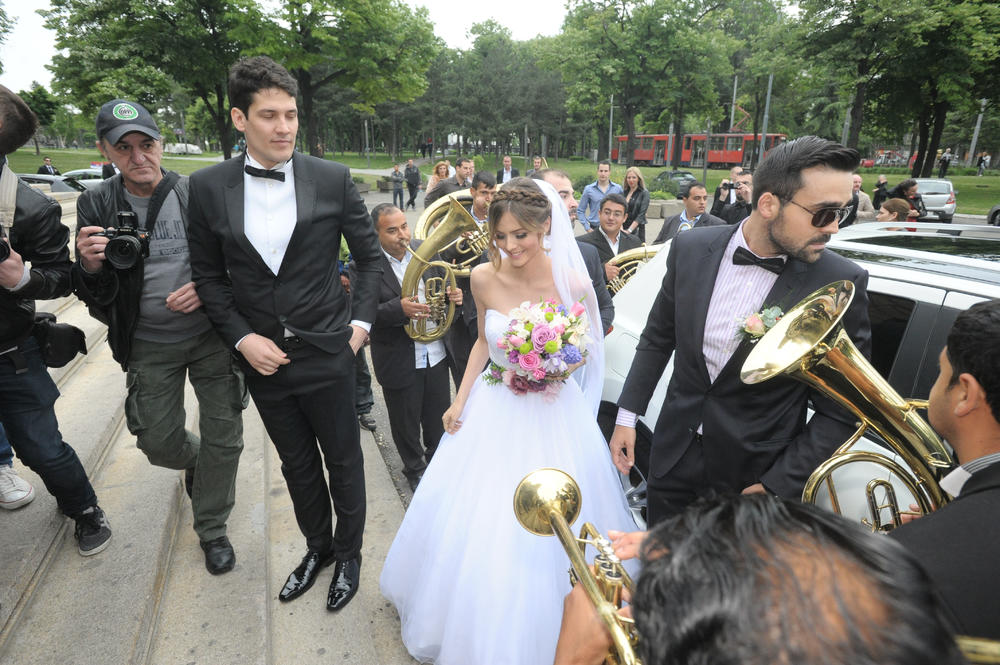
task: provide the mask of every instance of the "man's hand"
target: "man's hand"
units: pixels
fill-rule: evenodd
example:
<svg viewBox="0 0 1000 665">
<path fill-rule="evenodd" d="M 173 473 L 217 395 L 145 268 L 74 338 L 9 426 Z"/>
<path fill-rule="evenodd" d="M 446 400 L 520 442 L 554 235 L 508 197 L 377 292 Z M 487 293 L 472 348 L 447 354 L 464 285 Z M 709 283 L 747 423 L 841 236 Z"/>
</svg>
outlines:
<svg viewBox="0 0 1000 665">
<path fill-rule="evenodd" d="M 608 538 L 612 541 L 612 546 L 616 555 L 619 559 L 623 560 L 633 559 L 638 557 L 640 548 L 648 532 L 644 531 L 624 532 L 608 530 Z"/>
<path fill-rule="evenodd" d="M 344 289 L 346 293 L 350 294 L 350 279 L 345 274 L 341 274 L 340 277 L 341 284 Z"/>
<path fill-rule="evenodd" d="M 601 620 L 582 587 L 578 583 L 564 599 L 564 608 L 561 627 L 557 644 L 554 665 L 598 665 L 602 663 L 612 645 L 610 632 Z"/>
<path fill-rule="evenodd" d="M 900 511 L 900 520 L 901 524 L 906 524 L 922 518 L 923 514 L 918 504 L 911 503 L 908 507 L 908 511 Z"/>
<path fill-rule="evenodd" d="M 166 305 L 169 310 L 186 314 L 194 311 L 203 306 L 197 293 L 193 282 L 188 282 L 168 295 L 166 299 Z"/>
<path fill-rule="evenodd" d="M 105 237 L 93 235 L 106 230 L 101 226 L 88 226 L 80 229 L 77 236 L 77 257 L 86 272 L 95 273 L 101 270 L 105 257 L 104 250 L 110 239 Z"/>
<path fill-rule="evenodd" d="M 405 316 L 410 319 L 419 319 L 426 318 L 430 312 L 430 306 L 426 304 L 418 302 L 415 296 L 400 298 L 400 303 Z"/>
<path fill-rule="evenodd" d="M 258 373 L 267 376 L 274 374 L 280 365 L 287 365 L 290 361 L 285 353 L 271 340 L 255 333 L 250 333 L 238 344 L 237 349 Z"/>
<path fill-rule="evenodd" d="M 751 485 L 747 487 L 742 490 L 741 494 L 745 495 L 752 494 L 766 494 L 767 492 L 763 484 L 758 482 Z"/>
<path fill-rule="evenodd" d="M 456 307 L 463 305 L 463 291 L 459 288 L 453 288 L 449 285 L 446 289 L 447 296 L 450 301 L 456 305 Z"/>
<path fill-rule="evenodd" d="M 351 324 L 352 331 L 352 335 L 349 342 L 351 348 L 355 355 L 357 355 L 361 348 L 364 346 L 368 339 L 368 333 L 362 328 Z"/>
<path fill-rule="evenodd" d="M 612 265 L 611 263 L 607 263 L 604 265 L 606 276 L 606 280 L 609 282 L 618 276 L 620 269 L 618 266 Z"/>
<path fill-rule="evenodd" d="M 616 425 L 610 441 L 609 446 L 614 464 L 623 474 L 628 474 L 631 468 L 634 464 L 634 451 L 636 436 L 636 432 L 635 428 L 620 425 Z"/>
<path fill-rule="evenodd" d="M 24 264 L 21 255 L 16 252 L 13 248 L 10 248 L 10 253 L 8 258 L 0 263 L 0 286 L 6 289 L 11 289 L 19 283 L 24 274 Z M 7 239 L 3 238 L 0 242 L 7 243 Z"/>
</svg>

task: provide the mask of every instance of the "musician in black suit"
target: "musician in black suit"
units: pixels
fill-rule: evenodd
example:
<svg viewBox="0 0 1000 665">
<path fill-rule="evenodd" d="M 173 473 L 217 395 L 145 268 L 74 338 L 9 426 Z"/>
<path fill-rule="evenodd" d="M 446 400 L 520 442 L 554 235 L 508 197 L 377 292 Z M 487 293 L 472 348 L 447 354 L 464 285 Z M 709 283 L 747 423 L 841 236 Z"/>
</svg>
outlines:
<svg viewBox="0 0 1000 665">
<path fill-rule="evenodd" d="M 375 376 L 382 388 L 387 408 L 393 440 L 403 462 L 403 474 L 414 491 L 444 432 L 442 416 L 451 403 L 445 345 L 441 340 L 429 342 L 416 342 L 404 331 L 410 320 L 426 319 L 431 310 L 426 301 L 424 282 L 428 276 L 440 276 L 440 270 L 424 272 L 416 295 L 401 296 L 402 280 L 412 259 L 407 247 L 417 250 L 422 241 L 412 242 L 405 214 L 393 205 L 383 203 L 375 207 L 371 213 L 381 246 L 383 271 L 379 285 L 377 313 L 371 331 L 371 355 Z M 447 295 L 460 311 L 462 303 L 462 289 L 456 289 Z"/>
<path fill-rule="evenodd" d="M 681 193 L 684 209 L 678 214 L 665 219 L 661 229 L 653 244 L 660 244 L 672 239 L 680 232 L 696 227 L 716 226 L 726 224 L 725 220 L 716 217 L 706 211 L 708 197 L 706 188 L 702 183 L 695 181 L 683 188 Z"/>
<path fill-rule="evenodd" d="M 652 525 L 680 511 L 700 495 L 710 492 L 768 492 L 791 498 L 799 497 L 807 476 L 854 431 L 853 419 L 828 399 L 792 378 L 779 377 L 757 385 L 744 385 L 739 378 L 740 369 L 753 344 L 737 339 L 738 321 L 773 305 L 787 311 L 806 295 L 833 281 L 847 279 L 855 284 L 855 297 L 843 320 L 848 333 L 863 354 L 870 352 L 866 271 L 824 248 L 851 200 L 851 174 L 859 160 L 856 151 L 816 137 L 804 137 L 773 149 L 755 174 L 756 196 L 752 215 L 742 224 L 693 229 L 677 236 L 671 246 L 663 285 L 652 307 L 618 403 L 620 409 L 610 448 L 617 467 L 626 473 L 634 462 L 635 419 L 644 412 L 670 357 L 674 356 L 673 372 L 653 435 L 648 478 L 649 520 Z M 807 404 L 811 399 L 815 415 L 806 423 Z"/>
<path fill-rule="evenodd" d="M 365 512 L 364 471 L 354 399 L 354 359 L 375 316 L 381 260 L 377 237 L 363 202 L 345 166 L 293 152 L 298 125 L 296 101 L 297 84 L 283 67 L 262 56 L 240 60 L 230 70 L 229 89 L 234 126 L 246 136 L 245 154 L 191 175 L 189 235 L 193 278 L 201 301 L 217 330 L 245 361 L 248 386 L 280 458 L 299 527 L 306 539 L 307 553 L 278 596 L 283 602 L 298 597 L 312 586 L 321 567 L 337 562 L 326 607 L 339 610 L 355 595 L 359 579 Z M 357 267 L 349 299 L 342 287 L 336 260 L 344 236 Z M 331 497 L 337 516 L 336 532 L 332 530 Z M 324 464 L 330 476 L 329 488 L 323 472 Z"/>
<path fill-rule="evenodd" d="M 38 174 L 61 175 L 59 170 L 54 167 L 50 157 L 43 157 L 43 165 L 38 168 L 37 173 Z"/>
<path fill-rule="evenodd" d="M 619 267 L 607 263 L 616 255 L 634 248 L 641 247 L 643 243 L 637 238 L 627 233 L 622 230 L 626 214 L 626 203 L 623 195 L 616 193 L 611 193 L 603 198 L 599 207 L 599 227 L 583 235 L 577 237 L 578 243 L 585 243 L 594 246 L 597 250 L 605 272 L 605 278 L 609 282 L 619 274 Z"/>
<path fill-rule="evenodd" d="M 519 177 L 519 169 L 512 167 L 512 160 L 509 155 L 505 155 L 502 161 L 504 167 L 496 172 L 496 182 L 501 185 L 506 182 L 514 178 Z"/>
<path fill-rule="evenodd" d="M 1000 579 L 996 572 L 1000 559 L 1000 357 L 1000 302 L 994 300 L 976 304 L 958 316 L 939 356 L 939 376 L 931 391 L 928 412 L 931 425 L 952 446 L 961 465 L 942 480 L 941 486 L 956 499 L 936 512 L 893 530 L 891 536 L 912 552 L 924 567 L 954 618 L 957 633 L 1000 640 L 1000 621 L 997 614 L 997 600 L 1000 596 Z"/>
</svg>

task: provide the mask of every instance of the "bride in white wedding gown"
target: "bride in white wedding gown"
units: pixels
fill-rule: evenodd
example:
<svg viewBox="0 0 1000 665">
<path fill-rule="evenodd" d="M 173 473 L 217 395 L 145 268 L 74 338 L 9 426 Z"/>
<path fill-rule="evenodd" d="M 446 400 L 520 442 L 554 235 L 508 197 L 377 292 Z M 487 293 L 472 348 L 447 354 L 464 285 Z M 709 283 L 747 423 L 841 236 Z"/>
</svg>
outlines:
<svg viewBox="0 0 1000 665">
<path fill-rule="evenodd" d="M 530 534 L 519 525 L 513 513 L 513 492 L 524 475 L 540 467 L 556 467 L 569 473 L 580 485 L 583 502 L 577 527 L 587 520 L 602 530 L 633 531 L 635 527 L 596 416 L 603 377 L 603 344 L 597 300 L 573 235 L 567 212 L 555 191 L 549 184 L 520 177 L 504 186 L 490 205 L 488 228 L 492 241 L 490 262 L 473 270 L 470 284 L 479 309 L 479 335 L 455 401 L 444 416 L 446 433 L 424 474 L 390 550 L 381 575 L 381 593 L 395 605 L 401 618 L 403 641 L 414 659 L 446 665 L 552 665 L 560 626 L 563 598 L 569 590 L 567 557 L 558 540 Z M 503 384 L 490 385 L 477 375 L 489 358 L 505 367 L 511 366 L 495 341 L 507 328 L 510 311 L 525 302 L 536 303 L 547 298 L 568 306 L 582 298 L 592 327 L 586 362 L 551 400 L 538 393 L 516 394 Z"/>
</svg>

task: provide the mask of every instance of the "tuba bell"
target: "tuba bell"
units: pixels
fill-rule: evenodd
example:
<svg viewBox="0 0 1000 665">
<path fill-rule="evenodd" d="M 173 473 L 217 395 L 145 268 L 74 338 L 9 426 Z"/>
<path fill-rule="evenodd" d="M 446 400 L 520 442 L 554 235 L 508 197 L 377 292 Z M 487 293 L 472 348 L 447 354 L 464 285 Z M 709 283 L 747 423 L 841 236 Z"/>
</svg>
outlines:
<svg viewBox="0 0 1000 665">
<path fill-rule="evenodd" d="M 656 254 L 666 243 L 652 245 L 646 245 L 619 253 L 609 260 L 609 264 L 619 267 L 619 274 L 613 279 L 608 281 L 607 288 L 612 294 L 616 294 L 646 262 L 653 258 Z"/>
<path fill-rule="evenodd" d="M 485 250 L 487 242 L 486 235 L 461 203 L 462 195 L 450 195 L 435 202 L 421 217 L 418 227 L 423 223 L 429 212 L 435 211 L 434 219 L 436 224 L 430 234 L 416 250 L 407 248 L 412 258 L 404 274 L 401 286 L 401 298 L 418 297 L 421 280 L 424 284 L 424 298 L 430 309 L 429 317 L 419 319 L 411 319 L 404 328 L 407 334 L 414 340 L 426 343 L 442 338 L 454 320 L 455 306 L 447 297 L 447 288 L 457 289 L 456 276 L 468 277 L 471 268 Z M 454 258 L 454 263 L 433 258 L 442 254 Z M 422 280 L 425 273 L 430 270 L 436 273 Z"/>
<path fill-rule="evenodd" d="M 922 515 L 935 510 L 950 500 L 940 485 L 940 477 L 955 464 L 949 451 L 917 410 L 926 407 L 926 401 L 903 399 L 855 347 L 840 323 L 854 297 L 854 285 L 848 281 L 839 281 L 820 288 L 801 301 L 760 338 L 742 366 L 741 379 L 748 384 L 757 384 L 779 375 L 785 375 L 803 382 L 825 394 L 857 417 L 860 427 L 807 480 L 801 500 L 811 503 L 825 502 L 834 513 L 846 514 L 836 488 L 837 476 L 843 478 L 852 474 L 851 465 L 864 465 L 867 470 L 877 470 L 877 476 L 868 481 L 865 488 L 866 517 L 861 521 L 875 532 L 889 531 L 900 524 L 900 504 L 916 503 Z M 855 447 L 868 429 L 876 432 L 894 455 L 874 445 L 870 451 Z M 909 501 L 901 501 L 896 497 L 901 493 L 910 497 Z"/>
<path fill-rule="evenodd" d="M 574 480 L 563 471 L 552 468 L 543 468 L 530 473 L 521 480 L 514 493 L 514 512 L 521 526 L 535 535 L 546 536 L 556 534 L 571 562 L 570 576 L 573 584 L 581 584 L 611 634 L 614 650 L 609 653 L 604 662 L 608 665 L 642 665 L 636 654 L 637 635 L 632 620 L 619 615 L 617 611 L 621 606 L 623 588 L 634 592 L 633 581 L 613 551 L 610 541 L 600 535 L 592 524 L 586 522 L 581 529 L 579 538 L 574 538 L 569 528 L 579 515 L 582 503 L 580 489 Z M 586 564 L 585 553 L 587 544 L 597 548 L 593 570 Z"/>
</svg>

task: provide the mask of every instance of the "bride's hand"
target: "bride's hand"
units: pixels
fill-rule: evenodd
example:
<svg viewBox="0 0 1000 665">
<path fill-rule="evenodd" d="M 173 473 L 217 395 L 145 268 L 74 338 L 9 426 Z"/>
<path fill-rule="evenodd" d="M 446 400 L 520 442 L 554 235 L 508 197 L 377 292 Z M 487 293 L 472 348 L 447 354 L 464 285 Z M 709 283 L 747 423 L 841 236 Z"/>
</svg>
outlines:
<svg viewBox="0 0 1000 665">
<path fill-rule="evenodd" d="M 442 419 L 445 431 L 449 434 L 454 434 L 460 429 L 462 422 L 459 418 L 464 407 L 456 401 L 444 412 Z"/>
</svg>

